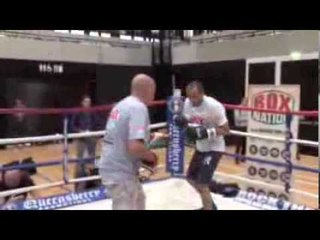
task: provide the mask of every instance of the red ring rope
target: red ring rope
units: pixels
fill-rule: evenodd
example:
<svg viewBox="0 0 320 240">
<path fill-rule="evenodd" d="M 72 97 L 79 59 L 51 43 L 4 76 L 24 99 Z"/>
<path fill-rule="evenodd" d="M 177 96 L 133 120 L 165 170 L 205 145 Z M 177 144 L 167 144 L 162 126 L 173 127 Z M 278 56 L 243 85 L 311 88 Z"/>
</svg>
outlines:
<svg viewBox="0 0 320 240">
<path fill-rule="evenodd" d="M 41 109 L 35 108 L 25 108 L 21 109 L 15 108 L 0 108 L 0 115 L 3 114 L 12 114 L 23 113 L 27 115 L 35 115 L 54 114 L 58 115 L 74 113 L 85 112 L 98 112 L 110 110 L 114 105 L 115 104 L 112 104 L 108 105 L 104 105 L 87 108 L 78 107 L 74 108 L 45 108 Z M 156 100 L 158 101 L 154 101 L 147 106 L 151 107 L 165 105 L 167 101 L 161 100 Z"/>
<path fill-rule="evenodd" d="M 109 105 L 104 105 L 87 108 L 78 107 L 76 108 L 47 108 L 42 109 L 32 108 L 25 108 L 21 109 L 15 108 L 0 108 L 0 115 L 7 114 L 12 114 L 23 113 L 27 115 L 33 115 L 40 114 L 38 115 L 51 114 L 55 114 L 57 115 L 62 114 L 66 114 L 82 112 L 98 112 L 110 110 L 115 104 L 111 104 Z M 228 104 L 224 104 L 225 108 L 229 110 L 233 110 L 254 111 L 270 113 L 275 113 L 289 115 L 294 115 L 318 118 L 318 111 L 292 111 L 292 112 L 273 110 L 268 109 L 254 108 L 240 105 Z M 166 100 L 158 100 L 154 101 L 148 105 L 150 107 L 166 105 Z"/>
<path fill-rule="evenodd" d="M 291 111 L 293 112 L 273 110 L 267 109 L 255 108 L 239 105 L 228 104 L 224 104 L 225 108 L 228 109 L 234 109 L 246 111 L 253 111 L 270 113 L 274 113 L 290 115 L 295 115 L 311 117 L 318 117 L 318 111 Z"/>
</svg>

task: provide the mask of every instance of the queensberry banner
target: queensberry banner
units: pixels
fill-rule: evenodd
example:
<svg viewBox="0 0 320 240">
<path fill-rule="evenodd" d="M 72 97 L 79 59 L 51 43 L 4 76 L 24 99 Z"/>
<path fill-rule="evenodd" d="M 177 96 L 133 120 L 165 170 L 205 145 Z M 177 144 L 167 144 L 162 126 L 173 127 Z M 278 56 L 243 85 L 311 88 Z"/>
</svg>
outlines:
<svg viewBox="0 0 320 240">
<path fill-rule="evenodd" d="M 234 200 L 251 206 L 266 210 L 314 210 L 304 205 L 292 203 L 281 199 L 275 198 L 271 196 L 262 195 L 252 192 L 240 191 L 238 195 Z"/>
<path fill-rule="evenodd" d="M 250 107 L 262 109 L 288 112 L 300 110 L 300 85 L 250 85 L 248 94 Z M 285 185 L 294 185 L 294 175 L 290 173 L 287 168 L 277 167 L 276 166 L 250 162 L 247 165 L 247 177 L 253 179 L 262 181 L 283 187 L 283 189 L 268 187 L 255 186 L 252 184 L 247 184 L 246 191 L 255 192 L 260 194 L 291 201 L 294 201 L 294 196 L 285 191 Z M 289 130 L 291 138 L 297 138 L 298 134 L 298 125 L 299 121 L 298 116 L 292 116 L 289 118 L 285 114 L 269 113 L 256 111 L 252 111 L 248 116 L 248 128 L 246 132 L 278 138 L 286 138 Z M 247 144 L 246 155 L 250 157 L 266 160 L 273 162 L 280 162 L 290 164 L 296 164 L 296 144 L 289 145 L 285 142 L 273 141 L 255 138 L 247 138 Z"/>
<path fill-rule="evenodd" d="M 179 127 L 175 124 L 173 120 L 176 115 L 182 112 L 183 108 L 183 101 L 182 97 L 177 97 L 173 96 L 168 98 L 167 103 L 167 120 L 169 132 L 169 143 L 167 148 L 166 161 L 166 171 L 171 173 L 173 175 L 180 175 L 184 173 L 184 133 L 183 129 Z"/>
<path fill-rule="evenodd" d="M 43 198 L 10 203 L 0 206 L 0 210 L 51 210 L 56 209 L 63 208 L 76 205 L 89 203 L 105 199 L 107 197 L 105 188 L 103 186 L 89 191 L 74 193 L 70 193 Z"/>
</svg>

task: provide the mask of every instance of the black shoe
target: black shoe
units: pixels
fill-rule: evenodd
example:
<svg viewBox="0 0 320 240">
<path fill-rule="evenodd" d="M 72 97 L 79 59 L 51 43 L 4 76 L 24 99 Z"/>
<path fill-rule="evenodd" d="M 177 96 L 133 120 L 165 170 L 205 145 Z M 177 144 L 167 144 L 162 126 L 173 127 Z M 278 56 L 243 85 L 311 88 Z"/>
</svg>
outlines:
<svg viewBox="0 0 320 240">
<path fill-rule="evenodd" d="M 216 203 L 213 203 L 212 208 L 212 210 L 218 210 L 216 205 L 214 204 Z M 203 207 L 199 209 L 195 209 L 198 210 L 204 210 L 204 207 Z"/>
</svg>

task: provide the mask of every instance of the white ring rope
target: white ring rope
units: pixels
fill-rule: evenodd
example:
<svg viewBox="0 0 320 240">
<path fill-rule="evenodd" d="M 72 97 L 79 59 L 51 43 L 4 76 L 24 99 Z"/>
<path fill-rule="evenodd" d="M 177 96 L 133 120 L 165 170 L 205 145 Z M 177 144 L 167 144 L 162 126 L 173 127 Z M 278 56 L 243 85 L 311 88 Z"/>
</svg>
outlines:
<svg viewBox="0 0 320 240">
<path fill-rule="evenodd" d="M 15 138 L 10 138 L 0 139 L 0 145 L 19 144 L 23 143 L 44 142 L 57 141 L 65 139 L 62 134 L 54 134 L 56 135 L 39 136 L 35 137 Z M 230 135 L 240 136 L 245 137 L 249 137 L 273 141 L 284 142 L 288 142 L 285 138 L 281 138 L 261 135 L 259 134 L 255 134 L 239 131 L 234 130 L 230 130 Z M 102 130 L 103 131 L 97 131 L 78 133 L 74 133 L 68 134 L 68 139 L 73 139 L 91 137 L 100 137 L 104 135 L 106 131 Z M 297 139 L 290 139 L 289 142 L 292 143 L 298 144 L 315 147 L 319 147 L 319 142 Z M 154 129 L 163 128 L 167 126 L 167 122 L 162 122 L 164 123 L 151 124 L 149 129 Z"/>
<path fill-rule="evenodd" d="M 304 145 L 315 147 L 317 147 L 319 146 L 319 142 L 311 141 L 307 140 L 295 139 L 291 139 L 288 141 L 284 138 L 275 137 L 267 136 L 262 135 L 258 134 L 249 133 L 235 130 L 230 130 L 230 134 L 233 135 L 239 136 L 256 138 L 261 139 L 273 141 L 283 142 L 287 142 L 292 143 Z"/>
<path fill-rule="evenodd" d="M 37 190 L 65 185 L 65 181 L 61 181 L 53 183 L 39 185 L 35 186 L 16 189 L 0 192 L 0 197 L 5 197 L 10 195 L 19 194 L 32 191 Z M 254 180 L 230 174 L 219 172 L 217 171 L 215 174 L 222 177 L 229 178 L 242 181 L 242 182 L 246 182 L 251 183 L 258 185 L 262 185 L 276 189 L 278 189 L 282 190 L 283 186 L 276 185 L 257 180 Z M 85 177 L 73 179 L 69 179 L 68 183 L 73 183 L 87 181 L 96 180 L 100 180 L 102 176 L 92 176 L 88 177 Z M 316 199 L 318 199 L 318 195 L 296 189 L 291 189 L 290 191 L 304 196 Z M 164 165 L 159 165 L 156 169 L 164 168 Z"/>
<path fill-rule="evenodd" d="M 24 143 L 45 142 L 56 141 L 63 140 L 64 138 L 63 134 L 57 134 L 53 135 L 41 136 L 34 137 L 14 138 L 10 138 L 0 139 L 0 145 L 19 144 Z M 105 132 L 105 130 L 101 130 L 103 131 L 91 131 L 80 133 L 72 133 L 68 134 L 68 139 L 73 139 L 91 137 L 99 137 L 104 136 Z M 167 125 L 166 121 L 162 123 L 152 124 L 150 125 L 150 129 L 155 129 L 162 128 L 167 126 Z"/>
</svg>

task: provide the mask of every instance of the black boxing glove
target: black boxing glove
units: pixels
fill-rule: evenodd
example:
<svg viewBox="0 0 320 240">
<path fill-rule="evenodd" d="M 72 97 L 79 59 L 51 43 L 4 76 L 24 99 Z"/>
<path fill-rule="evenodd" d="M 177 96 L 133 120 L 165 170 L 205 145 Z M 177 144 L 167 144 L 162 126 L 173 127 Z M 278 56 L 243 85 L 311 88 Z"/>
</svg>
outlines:
<svg viewBox="0 0 320 240">
<path fill-rule="evenodd" d="M 188 121 L 186 117 L 181 114 L 177 115 L 174 118 L 174 122 L 178 127 L 182 127 L 183 128 L 188 126 Z"/>
<path fill-rule="evenodd" d="M 214 139 L 216 136 L 216 132 L 215 128 L 207 129 L 205 127 L 201 126 L 197 126 L 193 127 L 188 127 L 186 130 L 186 135 L 189 139 L 194 140 L 212 139 Z"/>
</svg>

